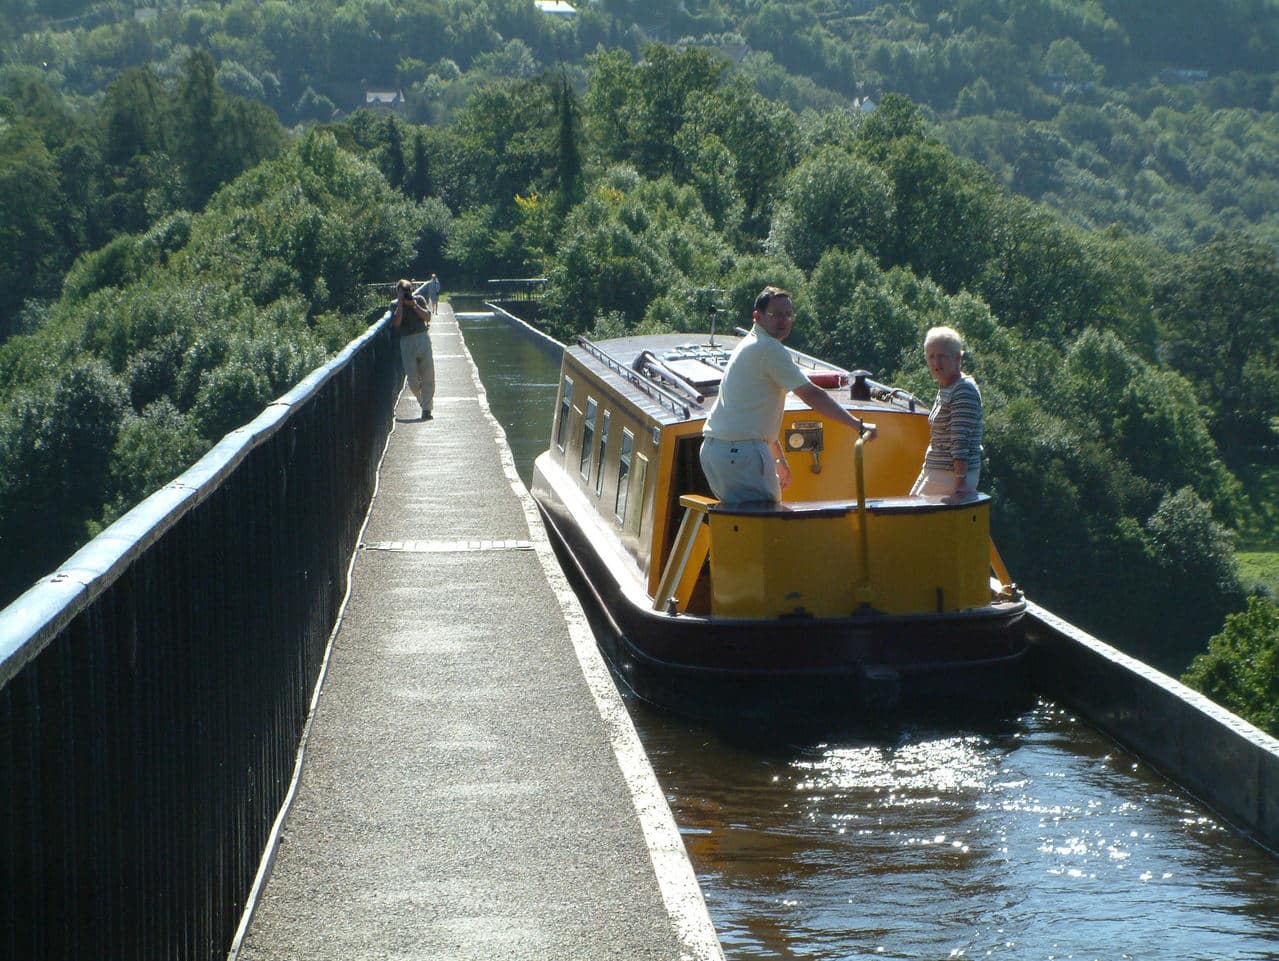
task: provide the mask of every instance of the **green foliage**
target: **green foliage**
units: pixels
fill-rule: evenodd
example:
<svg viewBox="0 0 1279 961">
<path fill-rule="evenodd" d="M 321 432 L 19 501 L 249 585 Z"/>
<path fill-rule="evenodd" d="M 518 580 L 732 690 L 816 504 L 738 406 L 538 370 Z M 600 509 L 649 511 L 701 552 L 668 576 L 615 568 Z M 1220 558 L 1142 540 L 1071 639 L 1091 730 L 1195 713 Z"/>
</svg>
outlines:
<svg viewBox="0 0 1279 961">
<path fill-rule="evenodd" d="M 1268 549 L 1279 548 L 1279 465 L 1260 462 L 1245 466 L 1237 472 L 1244 489 L 1246 502 L 1240 522 L 1241 545 L 1251 549 Z"/>
<path fill-rule="evenodd" d="M 371 306 L 361 284 L 390 263 L 411 263 L 417 238 L 427 229 L 426 210 L 393 193 L 377 170 L 338 148 L 333 136 L 318 133 L 219 192 L 200 215 L 172 215 L 142 236 L 124 236 L 82 261 L 67 279 L 65 298 L 50 305 L 43 327 L 0 346 L 0 542 L 39 544 L 39 549 L 0 566 L 0 592 L 9 597 L 28 579 L 52 566 L 92 533 L 186 466 L 228 430 L 239 427 L 324 360 L 325 344 L 311 329 L 311 318 L 325 314 L 324 339 L 339 347 L 334 312 L 351 312 L 361 326 Z"/>
<path fill-rule="evenodd" d="M 1273 736 L 1279 736 L 1279 609 L 1273 601 L 1251 596 L 1246 611 L 1227 616 L 1223 630 L 1209 641 L 1208 650 L 1196 657 L 1183 677 L 1184 682 Z"/>
<path fill-rule="evenodd" d="M 746 231 L 753 236 L 766 231 L 771 206 L 779 186 L 800 157 L 797 119 L 790 110 L 750 90 L 741 78 L 731 74 L 718 85 L 688 95 L 686 120 L 675 136 L 677 177 L 704 184 L 715 171 L 711 164 L 722 164 L 717 176 L 730 175 L 736 196 L 741 198 Z M 731 209 L 737 202 L 724 185 L 715 191 L 729 199 L 715 202 L 716 209 Z M 724 151 L 732 159 L 718 160 Z M 710 193 L 703 186 L 704 198 Z"/>
<path fill-rule="evenodd" d="M 731 258 L 730 248 L 716 232 L 695 189 L 678 185 L 669 176 L 653 182 L 640 180 L 630 168 L 615 168 L 609 176 L 615 186 L 603 184 L 565 219 L 556 249 L 547 266 L 548 281 L 544 310 L 557 335 L 566 338 L 593 325 L 596 317 L 616 310 L 631 327 L 647 315 L 649 304 L 660 294 L 667 293 L 676 299 L 653 315 L 676 325 L 693 288 L 708 286 L 707 279 L 716 277 Z"/>
<path fill-rule="evenodd" d="M 128 411 L 121 425 L 112 454 L 107 479 L 107 494 L 101 526 L 107 526 L 135 504 L 171 480 L 208 450 L 209 444 L 197 431 L 191 418 L 179 412 L 168 397 L 161 397 L 137 414 Z"/>
<path fill-rule="evenodd" d="M 595 123 L 593 129 L 606 157 L 615 161 L 630 162 L 654 176 L 683 174 L 682 161 L 675 148 L 675 136 L 690 116 L 697 99 L 716 89 L 728 66 L 705 50 L 691 49 L 680 51 L 651 43 L 645 50 L 642 62 L 633 65 L 623 51 L 602 52 L 587 59 L 592 71 L 592 82 L 586 103 Z"/>
<path fill-rule="evenodd" d="M 474 181 L 485 185 L 485 193 L 506 221 L 513 216 L 516 195 L 535 189 L 545 189 L 552 184 L 546 173 L 555 169 L 558 150 L 559 119 L 547 84 L 531 81 L 500 81 L 481 88 L 472 95 L 457 120 L 457 132 L 470 151 Z"/>
<path fill-rule="evenodd" d="M 1102 637 L 1121 638 L 1125 650 L 1165 670 L 1180 671 L 1227 612 L 1241 608 L 1243 598 L 1229 532 L 1212 518 L 1210 508 L 1187 487 L 1153 501 L 1151 484 L 1134 475 L 1126 462 L 1065 418 L 1041 409 L 1032 399 L 1022 397 L 1001 408 L 987 409 L 985 447 L 991 469 L 982 477 L 998 504 L 994 534 L 1006 561 L 1042 603 Z"/>
<path fill-rule="evenodd" d="M 558 123 L 555 187 L 557 211 L 561 216 L 584 197 L 582 162 L 579 141 L 579 105 L 565 75 L 561 73 L 553 88 L 554 102 Z"/>
<path fill-rule="evenodd" d="M 862 250 L 847 253 L 837 247 L 825 252 L 810 276 L 804 310 L 816 321 L 804 325 L 803 343 L 809 351 L 840 363 L 868 369 L 879 377 L 902 368 L 905 354 L 916 346 L 927 326 L 919 316 L 905 304 L 894 289 L 894 278 L 880 272 L 872 257 Z"/>
<path fill-rule="evenodd" d="M 1169 362 L 1189 378 L 1212 417 L 1212 428 L 1228 461 L 1241 462 L 1256 448 L 1279 443 L 1272 421 L 1279 415 L 1279 289 L 1279 259 L 1274 248 L 1245 237 L 1220 236 L 1169 267 L 1156 282 L 1155 303 L 1163 324 Z"/>
<path fill-rule="evenodd" d="M 251 420 L 273 397 L 269 381 L 263 372 L 256 370 L 243 360 L 236 358 L 201 374 L 197 399 L 192 408 L 192 416 L 198 433 L 203 436 L 219 437 Z"/>
<path fill-rule="evenodd" d="M 278 122 L 264 105 L 225 95 L 213 81 L 214 65 L 207 52 L 186 58 L 174 92 L 167 91 L 153 69 L 136 67 L 117 74 L 104 92 L 99 109 L 74 111 L 41 78 L 15 73 L 0 81 L 15 119 L 0 124 L 0 232 L 7 255 L 0 267 L 0 339 L 13 330 L 11 319 L 28 298 L 52 299 L 61 285 L 61 277 L 79 254 L 96 251 L 119 235 L 145 233 L 152 222 L 184 205 L 199 205 L 222 183 L 278 151 L 284 141 Z M 127 239 L 78 266 L 72 288 L 81 291 L 128 281 L 147 259 L 135 262 Z"/>
<path fill-rule="evenodd" d="M 318 311 L 340 306 L 369 276 L 381 276 L 387 263 L 410 264 L 423 212 L 403 195 L 392 194 L 381 174 L 340 149 L 331 135 L 322 133 L 309 136 L 275 162 L 258 167 L 218 194 L 203 216 L 193 223 L 190 244 L 170 259 L 170 267 L 193 281 L 208 272 L 243 277 L 239 284 L 260 306 L 299 292 Z"/>
<path fill-rule="evenodd" d="M 564 226 L 565 241 L 548 276 L 549 281 L 545 309 L 555 331 L 563 337 L 571 334 L 574 328 L 589 325 L 596 316 L 616 310 L 630 326 L 642 317 L 662 272 L 662 254 L 620 218 L 620 205 L 597 195 L 589 198 L 570 215 Z"/>
<path fill-rule="evenodd" d="M 0 124 L 0 249 L 6 252 L 0 259 L 0 339 L 12 332 L 4 320 L 17 312 L 27 297 L 49 294 L 55 287 L 61 262 L 57 247 L 57 226 L 61 214 L 58 201 L 58 180 L 53 158 L 43 143 L 26 124 Z"/>
<path fill-rule="evenodd" d="M 786 179 L 779 205 L 775 211 L 769 241 L 770 248 L 783 253 L 805 270 L 812 270 L 827 248 L 862 249 L 876 255 L 894 217 L 894 200 L 892 186 L 880 168 L 833 147 L 817 151 L 800 163 Z"/>
<path fill-rule="evenodd" d="M 1232 519 L 1238 512 L 1239 485 L 1219 460 L 1201 410 L 1188 383 L 1174 372 L 1162 371 L 1136 357 L 1113 333 L 1089 328 L 1068 349 L 1061 377 L 1061 393 L 1085 424 L 1141 476 L 1168 492 L 1190 485 L 1202 499 L 1215 501 L 1221 516 Z"/>
<path fill-rule="evenodd" d="M 136 236 L 125 234 L 117 237 L 101 248 L 81 255 L 71 267 L 66 276 L 63 286 L 63 296 L 80 300 L 93 292 L 105 287 L 125 285 L 136 279 L 144 264 L 139 254 L 139 240 Z"/>
<path fill-rule="evenodd" d="M 102 360 L 81 355 L 64 359 L 60 369 L 20 389 L 0 413 L 0 542 L 14 546 L 0 570 L 0 592 L 8 598 L 41 572 L 50 569 L 86 536 L 85 521 L 96 515 L 120 422 L 127 403 L 125 388 Z M 23 562 L 20 566 L 13 555 L 20 544 Z"/>
<path fill-rule="evenodd" d="M 1200 649 L 1203 637 L 1208 636 L 1229 612 L 1242 607 L 1244 595 L 1234 554 L 1232 534 L 1211 518 L 1211 508 L 1187 487 L 1165 497 L 1146 525 L 1156 557 L 1162 598 L 1159 606 L 1151 610 L 1147 630 L 1158 636 L 1181 642 L 1181 650 L 1188 654 Z"/>
</svg>

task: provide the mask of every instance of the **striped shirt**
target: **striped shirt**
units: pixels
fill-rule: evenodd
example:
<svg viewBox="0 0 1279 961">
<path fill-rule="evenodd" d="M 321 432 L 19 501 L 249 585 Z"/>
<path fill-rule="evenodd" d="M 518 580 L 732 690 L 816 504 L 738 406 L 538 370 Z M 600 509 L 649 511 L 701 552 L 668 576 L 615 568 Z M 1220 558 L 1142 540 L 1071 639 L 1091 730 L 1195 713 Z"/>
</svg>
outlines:
<svg viewBox="0 0 1279 961">
<path fill-rule="evenodd" d="M 980 468 L 982 428 L 982 401 L 976 382 L 964 373 L 956 383 L 940 389 L 929 415 L 930 433 L 930 444 L 926 452 L 924 467 L 932 469 L 953 470 L 955 460 L 965 460 L 970 471 Z"/>
</svg>

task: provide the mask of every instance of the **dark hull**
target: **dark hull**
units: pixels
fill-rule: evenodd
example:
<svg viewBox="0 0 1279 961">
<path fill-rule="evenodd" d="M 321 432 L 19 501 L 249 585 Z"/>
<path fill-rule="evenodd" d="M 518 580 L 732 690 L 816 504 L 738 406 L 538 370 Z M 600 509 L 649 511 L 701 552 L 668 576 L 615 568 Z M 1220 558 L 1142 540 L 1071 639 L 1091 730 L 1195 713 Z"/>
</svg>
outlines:
<svg viewBox="0 0 1279 961">
<path fill-rule="evenodd" d="M 779 620 L 721 620 L 660 613 L 634 604 L 583 528 L 559 504 L 553 493 L 535 484 L 534 493 L 558 554 L 579 593 L 605 623 L 596 629 L 597 640 L 617 677 L 640 698 L 662 709 L 707 719 L 735 718 L 764 721 L 833 715 L 861 717 L 954 708 L 998 711 L 1023 702 L 1029 691 L 1023 671 L 1026 644 L 1021 624 L 1024 602 L 954 614 Z"/>
</svg>

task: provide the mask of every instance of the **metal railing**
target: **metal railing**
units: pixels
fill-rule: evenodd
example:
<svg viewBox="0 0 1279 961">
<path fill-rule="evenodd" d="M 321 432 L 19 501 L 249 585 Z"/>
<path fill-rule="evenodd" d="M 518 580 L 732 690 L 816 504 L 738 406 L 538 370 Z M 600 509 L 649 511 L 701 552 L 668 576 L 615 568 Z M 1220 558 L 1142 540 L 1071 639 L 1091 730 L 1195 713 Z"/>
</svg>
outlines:
<svg viewBox="0 0 1279 961">
<path fill-rule="evenodd" d="M 542 286 L 547 282 L 547 278 L 497 278 L 487 280 L 487 291 L 485 296 L 490 299 L 509 302 L 518 301 L 536 301 L 539 297 Z"/>
<path fill-rule="evenodd" d="M 609 354 L 582 334 L 577 337 L 577 345 L 598 361 L 652 398 L 658 403 L 685 419 L 691 417 L 691 408 L 682 399 L 650 379 L 634 370 Z"/>
<path fill-rule="evenodd" d="M 345 594 L 349 563 L 371 497 L 402 374 L 384 317 L 334 359 L 217 446 L 191 469 L 138 506 L 0 613 L 0 957 L 31 960 L 225 958 L 288 784 L 331 629 Z"/>
</svg>

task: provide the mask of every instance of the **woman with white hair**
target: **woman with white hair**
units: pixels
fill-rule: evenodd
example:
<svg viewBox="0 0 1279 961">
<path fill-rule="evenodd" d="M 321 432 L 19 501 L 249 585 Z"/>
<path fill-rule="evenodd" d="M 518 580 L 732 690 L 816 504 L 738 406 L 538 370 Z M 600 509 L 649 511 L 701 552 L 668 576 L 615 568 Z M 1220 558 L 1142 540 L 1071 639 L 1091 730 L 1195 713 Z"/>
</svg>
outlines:
<svg viewBox="0 0 1279 961">
<path fill-rule="evenodd" d="M 924 345 L 925 356 L 929 369 L 939 386 L 938 394 L 929 416 L 930 440 L 921 471 L 911 491 L 912 495 L 937 496 L 967 495 L 975 492 L 980 476 L 982 421 L 982 401 L 976 381 L 961 370 L 963 353 L 961 336 L 951 327 L 933 327 L 927 333 Z"/>
</svg>

